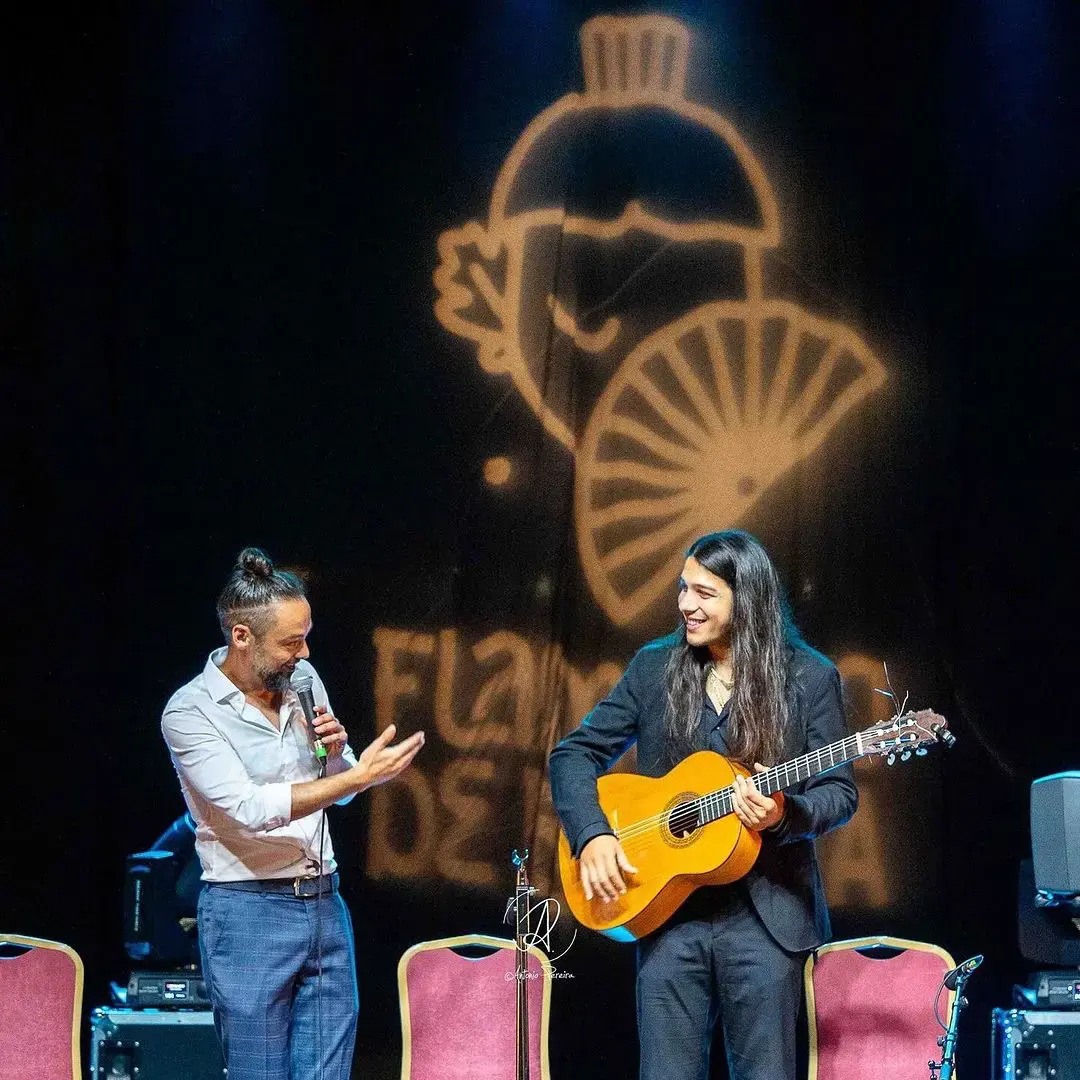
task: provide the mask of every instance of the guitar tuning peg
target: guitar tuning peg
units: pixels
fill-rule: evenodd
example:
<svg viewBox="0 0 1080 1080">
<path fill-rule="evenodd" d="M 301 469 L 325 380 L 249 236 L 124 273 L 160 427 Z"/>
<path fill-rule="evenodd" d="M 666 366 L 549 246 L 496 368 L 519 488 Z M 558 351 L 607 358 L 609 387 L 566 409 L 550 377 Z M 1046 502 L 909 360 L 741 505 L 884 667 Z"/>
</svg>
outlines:
<svg viewBox="0 0 1080 1080">
<path fill-rule="evenodd" d="M 900 759 L 903 763 L 909 760 L 912 754 L 911 750 L 906 749 L 901 753 Z"/>
<path fill-rule="evenodd" d="M 886 765 L 890 766 L 894 765 L 896 760 L 896 756 L 894 752 L 890 752 L 886 758 Z"/>
<path fill-rule="evenodd" d="M 915 751 L 916 756 L 926 756 L 928 752 L 927 748 L 924 746 L 919 746 Z"/>
</svg>

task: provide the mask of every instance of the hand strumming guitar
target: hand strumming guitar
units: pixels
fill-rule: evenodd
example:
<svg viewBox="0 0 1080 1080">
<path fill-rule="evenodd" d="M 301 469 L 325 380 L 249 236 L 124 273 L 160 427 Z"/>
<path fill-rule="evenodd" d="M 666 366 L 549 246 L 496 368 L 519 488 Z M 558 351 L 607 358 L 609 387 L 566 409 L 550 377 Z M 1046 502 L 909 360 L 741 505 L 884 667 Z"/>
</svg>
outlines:
<svg viewBox="0 0 1080 1080">
<path fill-rule="evenodd" d="M 583 848 L 579 859 L 581 882 L 587 900 L 592 900 L 594 891 L 602 900 L 613 901 L 626 892 L 626 885 L 621 874 L 637 874 L 637 869 L 628 860 L 618 839 L 609 833 L 592 838 Z"/>
</svg>

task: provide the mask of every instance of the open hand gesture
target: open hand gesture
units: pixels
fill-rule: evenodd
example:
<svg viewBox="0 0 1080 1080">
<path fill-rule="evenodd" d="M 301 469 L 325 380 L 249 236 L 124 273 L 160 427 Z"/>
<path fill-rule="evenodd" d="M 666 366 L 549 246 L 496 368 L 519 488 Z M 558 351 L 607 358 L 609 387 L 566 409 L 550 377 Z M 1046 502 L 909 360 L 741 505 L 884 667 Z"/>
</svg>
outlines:
<svg viewBox="0 0 1080 1080">
<path fill-rule="evenodd" d="M 423 731 L 417 732 L 395 745 L 390 745 L 396 734 L 396 725 L 391 724 L 362 751 L 354 768 L 362 773 L 360 790 L 379 785 L 395 778 L 406 769 L 424 744 L 425 738 Z"/>
</svg>

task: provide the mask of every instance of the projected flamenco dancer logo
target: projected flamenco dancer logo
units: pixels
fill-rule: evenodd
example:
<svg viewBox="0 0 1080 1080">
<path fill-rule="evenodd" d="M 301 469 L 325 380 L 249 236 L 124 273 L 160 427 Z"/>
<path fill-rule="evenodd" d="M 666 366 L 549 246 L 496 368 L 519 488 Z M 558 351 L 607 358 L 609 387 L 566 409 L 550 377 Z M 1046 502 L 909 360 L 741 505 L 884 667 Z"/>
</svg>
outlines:
<svg viewBox="0 0 1080 1080">
<path fill-rule="evenodd" d="M 597 602 L 616 625 L 630 624 L 669 591 L 687 544 L 697 535 L 736 524 L 780 478 L 818 449 L 845 415 L 885 382 L 884 368 L 852 330 L 765 292 L 764 258 L 782 238 L 777 202 L 761 164 L 728 119 L 685 96 L 690 34 L 670 17 L 600 17 L 589 20 L 580 31 L 585 90 L 566 94 L 529 122 L 497 174 L 486 222 L 470 221 L 439 236 L 435 313 L 446 330 L 476 343 L 482 369 L 510 379 L 542 425 L 575 459 L 575 532 L 584 573 Z"/>
</svg>

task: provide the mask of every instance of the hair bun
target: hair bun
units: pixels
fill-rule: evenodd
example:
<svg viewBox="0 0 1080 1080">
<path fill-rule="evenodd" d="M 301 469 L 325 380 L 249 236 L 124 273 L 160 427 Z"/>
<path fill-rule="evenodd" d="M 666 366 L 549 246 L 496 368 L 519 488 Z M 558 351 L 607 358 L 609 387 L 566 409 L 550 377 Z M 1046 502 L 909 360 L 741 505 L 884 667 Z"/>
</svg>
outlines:
<svg viewBox="0 0 1080 1080">
<path fill-rule="evenodd" d="M 238 556 L 236 565 L 237 569 L 257 577 L 266 578 L 272 577 L 274 570 L 273 562 L 262 549 L 255 547 L 246 547 Z"/>
</svg>

